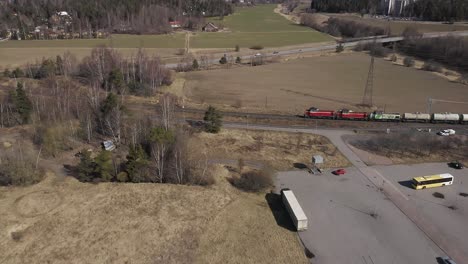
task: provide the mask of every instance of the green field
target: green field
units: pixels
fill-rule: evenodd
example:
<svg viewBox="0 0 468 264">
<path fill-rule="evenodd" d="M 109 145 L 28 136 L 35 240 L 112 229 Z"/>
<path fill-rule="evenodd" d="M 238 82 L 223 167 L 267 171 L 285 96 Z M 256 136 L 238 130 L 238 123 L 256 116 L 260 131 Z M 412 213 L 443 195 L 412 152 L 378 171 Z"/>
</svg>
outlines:
<svg viewBox="0 0 468 264">
<path fill-rule="evenodd" d="M 12 41 L 0 42 L 0 48 L 58 48 L 62 47 L 75 48 L 89 48 L 101 45 L 107 45 L 116 48 L 140 48 L 138 47 L 147 48 L 183 48 L 185 36 L 182 34 L 156 35 L 121 35 L 117 34 L 108 39 L 82 39 L 60 40 L 42 40 Z"/>
<path fill-rule="evenodd" d="M 277 47 L 327 41 L 332 40 L 329 36 L 316 31 L 293 23 L 278 14 L 274 13 L 275 5 L 261 5 L 251 8 L 240 8 L 232 15 L 225 17 L 222 21 L 217 18 L 210 18 L 209 21 L 224 25 L 226 32 L 218 32 L 212 33 L 200 32 L 192 33 L 190 40 L 190 48 L 202 49 L 206 48 L 213 49 L 218 49 L 234 48 L 236 44 L 243 48 L 248 48 L 254 45 L 260 45 L 266 47 Z M 0 42 L 0 70 L 4 67 L 14 67 L 39 60 L 45 57 L 54 57 L 67 51 L 73 52 L 79 59 L 89 54 L 92 48 L 101 45 L 107 45 L 120 50 L 126 55 L 134 53 L 137 48 L 144 48 L 161 57 L 174 57 L 177 49 L 184 48 L 186 34 L 182 32 L 166 35 L 130 35 L 116 34 L 108 39 L 45 40 L 11 41 Z"/>
</svg>

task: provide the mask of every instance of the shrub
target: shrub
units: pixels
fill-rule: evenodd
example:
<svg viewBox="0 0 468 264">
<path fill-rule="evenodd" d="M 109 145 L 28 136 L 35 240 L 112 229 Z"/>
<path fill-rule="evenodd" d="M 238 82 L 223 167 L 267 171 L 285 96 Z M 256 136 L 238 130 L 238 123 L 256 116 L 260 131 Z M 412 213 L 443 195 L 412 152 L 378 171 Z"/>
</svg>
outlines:
<svg viewBox="0 0 468 264">
<path fill-rule="evenodd" d="M 221 57 L 221 59 L 219 61 L 220 64 L 226 64 L 227 63 L 227 59 L 226 56 L 225 56 Z"/>
<path fill-rule="evenodd" d="M 433 195 L 433 196 L 437 198 L 444 199 L 445 198 L 444 194 L 438 192 L 434 192 Z"/>
<path fill-rule="evenodd" d="M 0 186 L 17 185 L 24 186 L 34 184 L 40 181 L 43 175 L 41 170 L 37 169 L 35 165 L 37 156 L 32 153 L 28 153 L 20 149 L 12 149 L 9 151 L 5 151 L 0 158 Z"/>
<path fill-rule="evenodd" d="M 397 57 L 395 54 L 393 54 L 390 59 L 392 62 L 396 62 L 398 58 Z"/>
<path fill-rule="evenodd" d="M 442 72 L 442 68 L 439 64 L 432 62 L 425 62 L 422 67 L 422 70 L 436 72 Z"/>
<path fill-rule="evenodd" d="M 125 172 L 121 172 L 117 174 L 116 178 L 118 182 L 128 182 L 129 180 L 128 174 Z"/>
<path fill-rule="evenodd" d="M 209 106 L 208 110 L 205 112 L 204 121 L 206 122 L 205 127 L 206 132 L 213 133 L 218 133 L 220 130 L 222 126 L 222 116 L 214 107 L 210 106 Z"/>
<path fill-rule="evenodd" d="M 409 57 L 405 57 L 405 59 L 403 61 L 404 66 L 409 67 L 413 67 L 415 64 L 415 62 L 413 58 Z"/>
<path fill-rule="evenodd" d="M 265 167 L 261 170 L 257 170 L 249 171 L 244 173 L 239 177 L 232 178 L 230 181 L 236 187 L 244 191 L 251 192 L 258 192 L 263 191 L 273 186 L 273 179 L 274 171 L 270 168 Z"/>
<path fill-rule="evenodd" d="M 418 31 L 415 27 L 409 26 L 410 27 L 406 27 L 403 32 L 402 35 L 405 39 L 414 38 L 420 38 L 424 35 Z"/>
<path fill-rule="evenodd" d="M 254 45 L 250 47 L 250 49 L 255 50 L 262 50 L 264 47 L 261 45 Z"/>
<path fill-rule="evenodd" d="M 14 78 L 19 78 L 24 77 L 24 72 L 18 67 L 11 73 L 11 77 Z"/>
<path fill-rule="evenodd" d="M 240 64 L 241 62 L 241 57 L 238 56 L 236 59 L 235 63 Z"/>
<path fill-rule="evenodd" d="M 342 43 L 338 43 L 340 44 L 336 46 L 336 53 L 340 53 L 344 51 L 344 47 L 343 47 Z"/>
<path fill-rule="evenodd" d="M 236 45 L 235 47 L 235 51 L 238 52 L 240 51 L 240 49 L 239 45 Z"/>
<path fill-rule="evenodd" d="M 468 197 L 468 193 L 464 193 L 462 192 L 458 194 L 463 197 Z"/>
</svg>

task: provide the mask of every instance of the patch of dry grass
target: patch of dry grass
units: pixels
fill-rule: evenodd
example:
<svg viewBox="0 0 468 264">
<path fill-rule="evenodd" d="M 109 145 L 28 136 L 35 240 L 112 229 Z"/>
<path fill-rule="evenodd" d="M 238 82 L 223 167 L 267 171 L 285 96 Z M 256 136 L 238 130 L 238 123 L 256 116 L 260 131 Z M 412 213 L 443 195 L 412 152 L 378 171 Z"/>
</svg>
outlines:
<svg viewBox="0 0 468 264">
<path fill-rule="evenodd" d="M 247 161 L 256 161 L 260 163 L 268 163 L 276 169 L 283 170 L 289 170 L 294 168 L 294 163 L 310 164 L 312 155 L 321 155 L 326 159 L 323 167 L 327 168 L 334 167 L 346 167 L 349 163 L 347 160 L 329 140 L 324 137 L 317 135 L 268 131 L 241 130 L 235 129 L 224 129 L 218 134 L 200 133 L 195 135 L 190 144 L 197 144 L 199 148 L 203 148 L 207 150 L 208 157 L 212 159 L 218 159 L 237 162 L 236 161 L 241 158 Z"/>
<path fill-rule="evenodd" d="M 305 262 L 305 257 L 294 233 L 277 225 L 265 199 L 260 195 L 251 195 L 238 191 L 227 182 L 230 173 L 223 167 L 217 164 L 211 171 L 217 178 L 217 184 L 209 188 L 161 184 L 121 184 L 111 183 L 91 184 L 81 183 L 70 177 L 58 176 L 49 173 L 46 179 L 40 183 L 26 188 L 0 187 L 0 209 L 2 213 L 0 220 L 0 263 L 208 263 L 246 263 L 254 260 L 258 263 L 286 263 Z"/>
</svg>

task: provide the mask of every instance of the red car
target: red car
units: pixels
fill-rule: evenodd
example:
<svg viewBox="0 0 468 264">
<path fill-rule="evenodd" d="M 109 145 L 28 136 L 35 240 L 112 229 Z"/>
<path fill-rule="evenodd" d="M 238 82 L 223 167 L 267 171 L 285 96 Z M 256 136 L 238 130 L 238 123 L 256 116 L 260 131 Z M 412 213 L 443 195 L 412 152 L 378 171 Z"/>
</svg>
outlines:
<svg viewBox="0 0 468 264">
<path fill-rule="evenodd" d="M 332 172 L 332 173 L 336 175 L 343 175 L 347 172 L 343 169 L 339 169 Z"/>
</svg>

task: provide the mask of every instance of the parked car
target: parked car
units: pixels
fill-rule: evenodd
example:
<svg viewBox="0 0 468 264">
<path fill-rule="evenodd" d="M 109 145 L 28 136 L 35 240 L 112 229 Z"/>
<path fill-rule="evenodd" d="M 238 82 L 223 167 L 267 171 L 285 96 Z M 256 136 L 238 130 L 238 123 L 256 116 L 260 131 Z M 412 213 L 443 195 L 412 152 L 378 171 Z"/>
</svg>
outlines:
<svg viewBox="0 0 468 264">
<path fill-rule="evenodd" d="M 347 172 L 343 169 L 338 169 L 332 172 L 334 175 L 343 175 Z"/>
<path fill-rule="evenodd" d="M 442 130 L 437 133 L 438 135 L 443 136 L 455 135 L 456 131 L 452 129 L 444 129 L 446 130 Z"/>
<path fill-rule="evenodd" d="M 449 166 L 450 167 L 456 169 L 463 169 L 464 167 L 465 166 L 461 163 L 457 161 L 453 161 L 448 164 Z"/>
</svg>

